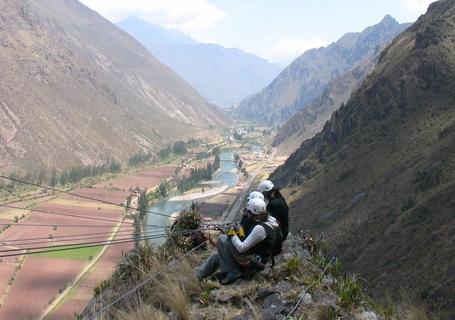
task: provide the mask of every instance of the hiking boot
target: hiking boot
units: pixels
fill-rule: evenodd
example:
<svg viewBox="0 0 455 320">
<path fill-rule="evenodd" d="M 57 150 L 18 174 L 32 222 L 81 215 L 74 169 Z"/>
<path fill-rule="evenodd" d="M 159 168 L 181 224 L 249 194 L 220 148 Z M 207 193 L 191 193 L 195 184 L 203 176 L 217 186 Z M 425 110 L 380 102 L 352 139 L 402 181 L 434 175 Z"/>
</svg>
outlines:
<svg viewBox="0 0 455 320">
<path fill-rule="evenodd" d="M 228 272 L 226 276 L 223 280 L 220 281 L 221 284 L 224 285 L 230 284 L 234 282 L 238 279 L 241 278 L 242 274 L 239 270 L 234 270 L 229 272 Z"/>
<path fill-rule="evenodd" d="M 219 272 L 215 274 L 216 279 L 219 281 L 223 280 L 227 275 L 227 273 L 223 272 Z"/>
</svg>

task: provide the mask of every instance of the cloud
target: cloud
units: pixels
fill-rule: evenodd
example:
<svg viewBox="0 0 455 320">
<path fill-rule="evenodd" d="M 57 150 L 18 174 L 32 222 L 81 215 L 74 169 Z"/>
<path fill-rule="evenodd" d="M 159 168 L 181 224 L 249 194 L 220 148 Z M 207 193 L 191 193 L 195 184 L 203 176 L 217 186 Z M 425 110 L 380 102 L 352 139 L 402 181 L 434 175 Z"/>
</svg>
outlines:
<svg viewBox="0 0 455 320">
<path fill-rule="evenodd" d="M 266 51 L 263 55 L 268 59 L 274 62 L 289 62 L 296 58 L 302 54 L 309 49 L 316 48 L 328 45 L 330 42 L 323 39 L 315 38 L 307 40 L 305 39 L 292 38 L 286 39 L 280 41 Z"/>
<path fill-rule="evenodd" d="M 430 3 L 434 2 L 436 0 L 400 0 L 401 5 L 407 10 L 411 12 L 420 13 L 422 14 L 425 13 Z"/>
<path fill-rule="evenodd" d="M 225 17 L 225 13 L 220 9 L 206 0 L 125 0 L 81 0 L 83 3 L 113 22 L 117 22 L 129 16 L 136 16 L 151 23 L 163 26 L 167 28 L 174 28 L 188 33 L 204 31 L 212 29 L 217 23 Z"/>
</svg>

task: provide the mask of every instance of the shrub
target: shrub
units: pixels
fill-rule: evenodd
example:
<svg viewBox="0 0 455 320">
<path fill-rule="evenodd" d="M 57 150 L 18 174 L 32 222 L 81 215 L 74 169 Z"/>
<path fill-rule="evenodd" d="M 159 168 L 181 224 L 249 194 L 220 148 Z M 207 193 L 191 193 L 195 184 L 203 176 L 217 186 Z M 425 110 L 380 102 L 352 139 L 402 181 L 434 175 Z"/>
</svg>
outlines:
<svg viewBox="0 0 455 320">
<path fill-rule="evenodd" d="M 362 287 L 355 275 L 350 276 L 346 275 L 340 279 L 336 286 L 336 290 L 339 296 L 338 301 L 339 305 L 343 307 L 350 307 L 357 306 L 364 301 L 365 295 Z"/>
</svg>

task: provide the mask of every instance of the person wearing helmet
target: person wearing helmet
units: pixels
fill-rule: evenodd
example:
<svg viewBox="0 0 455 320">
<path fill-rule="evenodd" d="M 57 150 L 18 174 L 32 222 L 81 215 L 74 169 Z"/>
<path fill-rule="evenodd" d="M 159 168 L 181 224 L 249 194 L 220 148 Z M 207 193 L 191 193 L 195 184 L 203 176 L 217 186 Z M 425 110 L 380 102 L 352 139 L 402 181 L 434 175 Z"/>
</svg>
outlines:
<svg viewBox="0 0 455 320">
<path fill-rule="evenodd" d="M 281 231 L 283 236 L 283 240 L 286 240 L 289 232 L 289 209 L 285 199 L 280 192 L 279 189 L 274 186 L 273 182 L 269 180 L 265 180 L 259 184 L 258 188 L 258 192 L 262 193 L 266 201 L 268 201 L 266 210 L 279 222 Z"/>
<path fill-rule="evenodd" d="M 250 268 L 252 264 L 251 261 L 253 255 L 266 256 L 272 249 L 276 237 L 275 232 L 281 232 L 277 221 L 266 212 L 266 204 L 262 199 L 254 198 L 248 201 L 247 210 L 251 213 L 254 227 L 243 242 L 237 235 L 221 235 L 217 241 L 217 253 L 213 254 L 202 263 L 196 270 L 197 277 L 201 280 L 213 274 L 219 267 L 221 270 L 220 275 L 220 284 L 228 284 L 233 282 L 242 276 L 241 268 Z"/>
<path fill-rule="evenodd" d="M 258 198 L 264 201 L 264 196 L 261 192 L 257 191 L 254 191 L 250 193 L 247 198 L 248 201 L 252 199 Z"/>
<path fill-rule="evenodd" d="M 240 224 L 244 231 L 247 236 L 251 230 L 252 226 L 253 228 L 253 223 L 251 211 L 249 211 L 246 206 L 244 209 Z M 257 191 L 252 191 L 248 196 L 247 200 L 249 201 L 253 199 L 260 199 L 264 201 L 264 197 L 263 194 Z"/>
</svg>

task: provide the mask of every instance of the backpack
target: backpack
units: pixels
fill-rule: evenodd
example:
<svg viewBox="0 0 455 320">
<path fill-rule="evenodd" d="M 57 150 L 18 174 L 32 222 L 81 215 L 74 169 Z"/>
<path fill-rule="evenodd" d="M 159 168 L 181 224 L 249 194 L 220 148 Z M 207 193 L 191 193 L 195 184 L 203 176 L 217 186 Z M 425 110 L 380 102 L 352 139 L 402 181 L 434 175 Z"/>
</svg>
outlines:
<svg viewBox="0 0 455 320">
<path fill-rule="evenodd" d="M 274 258 L 276 255 L 280 254 L 282 250 L 282 246 L 284 239 L 283 235 L 280 228 L 272 229 L 270 226 L 263 222 L 260 222 L 259 225 L 263 226 L 266 232 L 267 236 L 266 241 L 267 239 L 267 249 L 264 253 L 267 255 L 263 258 L 270 258 L 272 261 L 272 267 L 273 267 L 275 263 Z"/>
</svg>

